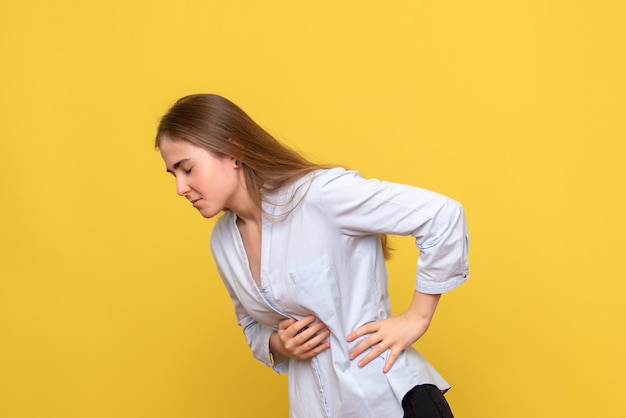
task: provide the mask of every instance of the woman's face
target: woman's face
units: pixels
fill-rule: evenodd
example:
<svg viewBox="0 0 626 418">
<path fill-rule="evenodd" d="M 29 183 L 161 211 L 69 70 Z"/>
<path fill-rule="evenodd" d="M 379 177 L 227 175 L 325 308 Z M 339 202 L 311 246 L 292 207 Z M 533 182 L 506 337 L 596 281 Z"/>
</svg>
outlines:
<svg viewBox="0 0 626 418">
<path fill-rule="evenodd" d="M 225 209 L 235 210 L 238 201 L 245 190 L 240 179 L 240 167 L 235 164 L 235 159 L 229 156 L 217 157 L 205 149 L 194 145 L 188 142 L 165 139 L 160 145 L 160 152 L 166 166 L 167 171 L 176 178 L 176 193 L 190 201 L 203 217 L 212 218 Z"/>
</svg>

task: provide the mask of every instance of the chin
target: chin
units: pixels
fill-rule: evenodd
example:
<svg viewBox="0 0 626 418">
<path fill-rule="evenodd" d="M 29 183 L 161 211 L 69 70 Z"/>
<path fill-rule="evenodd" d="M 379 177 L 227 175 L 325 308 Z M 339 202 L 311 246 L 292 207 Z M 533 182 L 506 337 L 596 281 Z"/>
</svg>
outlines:
<svg viewBox="0 0 626 418">
<path fill-rule="evenodd" d="M 204 211 L 200 211 L 201 216 L 207 219 L 210 219 L 216 216 L 223 211 L 214 211 L 202 210 Z"/>
</svg>

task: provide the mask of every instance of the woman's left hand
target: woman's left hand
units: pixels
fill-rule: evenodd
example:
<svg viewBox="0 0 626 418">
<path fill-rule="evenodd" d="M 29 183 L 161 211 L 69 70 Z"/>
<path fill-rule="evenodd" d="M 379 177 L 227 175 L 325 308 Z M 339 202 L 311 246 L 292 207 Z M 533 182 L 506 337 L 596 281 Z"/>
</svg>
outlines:
<svg viewBox="0 0 626 418">
<path fill-rule="evenodd" d="M 439 295 L 428 295 L 416 292 L 409 310 L 399 315 L 390 317 L 383 320 L 368 323 L 356 329 L 347 336 L 347 341 L 351 342 L 363 336 L 367 336 L 355 346 L 349 353 L 349 358 L 353 360 L 370 348 L 370 351 L 357 364 L 362 368 L 389 348 L 389 353 L 382 371 L 387 374 L 402 351 L 415 342 L 425 333 L 429 326 L 439 299 Z"/>
</svg>

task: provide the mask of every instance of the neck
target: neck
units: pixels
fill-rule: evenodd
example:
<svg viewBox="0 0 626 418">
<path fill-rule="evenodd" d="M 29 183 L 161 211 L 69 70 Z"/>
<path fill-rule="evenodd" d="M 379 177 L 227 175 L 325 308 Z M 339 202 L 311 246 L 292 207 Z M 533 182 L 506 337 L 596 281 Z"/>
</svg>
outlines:
<svg viewBox="0 0 626 418">
<path fill-rule="evenodd" d="M 261 225 L 262 221 L 262 212 L 260 207 L 255 207 L 254 210 L 239 210 L 231 209 L 236 216 L 238 224 L 249 225 L 249 226 L 254 225 Z"/>
<path fill-rule="evenodd" d="M 261 225 L 262 219 L 262 210 L 260 202 L 258 204 L 255 200 L 244 187 L 240 191 L 239 197 L 233 205 L 229 209 L 237 216 L 239 224 L 254 225 Z"/>
</svg>

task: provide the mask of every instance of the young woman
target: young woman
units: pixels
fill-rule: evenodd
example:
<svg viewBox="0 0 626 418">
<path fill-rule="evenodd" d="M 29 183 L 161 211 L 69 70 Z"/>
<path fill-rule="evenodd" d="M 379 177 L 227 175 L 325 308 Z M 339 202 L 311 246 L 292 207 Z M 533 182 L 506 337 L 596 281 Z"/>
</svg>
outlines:
<svg viewBox="0 0 626 418">
<path fill-rule="evenodd" d="M 452 417 L 443 394 L 450 386 L 412 346 L 427 330 L 441 294 L 455 288 L 468 278 L 468 237 L 462 205 L 448 198 L 416 187 L 363 178 L 356 172 L 341 168 L 316 165 L 274 139 L 235 104 L 222 97 L 208 94 L 187 96 L 176 102 L 161 120 L 155 141 L 168 171 L 175 176 L 177 193 L 188 200 L 204 217 L 210 218 L 224 212 L 212 231 L 211 248 L 218 270 L 233 302 L 237 319 L 255 358 L 279 372 L 289 372 L 290 416 L 299 418 L 342 417 Z M 385 257 L 387 251 L 386 234 L 413 235 L 420 251 L 414 297 L 406 313 L 390 316 Z"/>
</svg>

